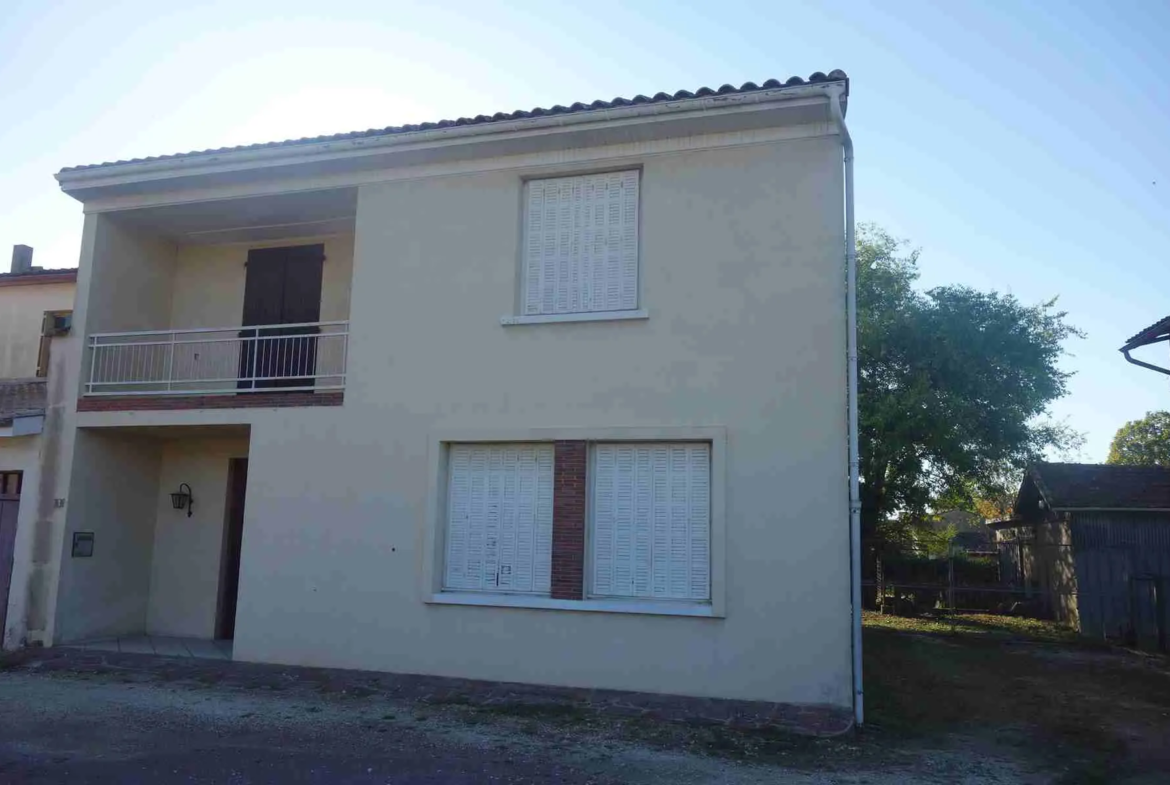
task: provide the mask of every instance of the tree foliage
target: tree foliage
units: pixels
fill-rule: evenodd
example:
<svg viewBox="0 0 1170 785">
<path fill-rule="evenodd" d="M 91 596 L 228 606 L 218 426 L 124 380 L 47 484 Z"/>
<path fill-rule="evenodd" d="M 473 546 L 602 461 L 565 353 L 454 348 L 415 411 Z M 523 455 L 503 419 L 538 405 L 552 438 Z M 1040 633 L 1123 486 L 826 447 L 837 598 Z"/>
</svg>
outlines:
<svg viewBox="0 0 1170 785">
<path fill-rule="evenodd" d="M 1049 448 L 1071 446 L 1078 437 L 1065 426 L 1043 420 L 1048 405 L 1065 394 L 1070 374 L 1059 367 L 1065 339 L 1081 335 L 1051 301 L 1026 306 L 1009 294 L 983 292 L 964 286 L 943 286 L 924 291 L 916 290 L 918 254 L 874 225 L 861 226 L 858 242 L 858 332 L 863 536 L 875 532 L 877 524 L 893 515 L 919 517 L 943 503 L 971 510 L 976 499 L 996 491 L 1002 495 L 1004 477 L 1017 472 Z"/>
<path fill-rule="evenodd" d="M 1128 422 L 1118 430 L 1111 444 L 1107 463 L 1126 465 L 1153 465 L 1170 467 L 1170 412 L 1166 411 L 1148 412 L 1144 418 Z"/>
</svg>

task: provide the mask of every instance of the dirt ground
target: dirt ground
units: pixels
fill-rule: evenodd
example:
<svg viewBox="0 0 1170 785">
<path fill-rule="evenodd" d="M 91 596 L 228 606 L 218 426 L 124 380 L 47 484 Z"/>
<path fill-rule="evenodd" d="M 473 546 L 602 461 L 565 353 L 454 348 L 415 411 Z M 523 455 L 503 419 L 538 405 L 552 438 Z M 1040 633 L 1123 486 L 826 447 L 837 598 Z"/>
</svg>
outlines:
<svg viewBox="0 0 1170 785">
<path fill-rule="evenodd" d="M 902 744 L 935 743 L 947 737 L 956 743 L 1017 760 L 1023 766 L 1057 782 L 1170 782 L 1170 661 L 1164 656 L 1137 652 L 1078 637 L 1067 629 L 1049 622 L 974 614 L 936 621 L 869 615 L 866 620 L 865 669 L 868 716 L 864 737 L 873 743 L 884 737 Z"/>
<path fill-rule="evenodd" d="M 866 625 L 867 725 L 863 731 L 831 739 L 796 738 L 776 732 L 746 731 L 601 715 L 570 706 L 473 705 L 398 699 L 373 689 L 347 692 L 325 689 L 321 681 L 266 679 L 179 677 L 163 658 L 123 656 L 97 667 L 53 666 L 27 654 L 0 664 L 0 783 L 486 783 L 821 783 L 979 783 L 1170 782 L 1170 666 L 1165 659 L 1085 643 L 1052 626 L 971 616 L 961 625 L 873 617 Z"/>
</svg>

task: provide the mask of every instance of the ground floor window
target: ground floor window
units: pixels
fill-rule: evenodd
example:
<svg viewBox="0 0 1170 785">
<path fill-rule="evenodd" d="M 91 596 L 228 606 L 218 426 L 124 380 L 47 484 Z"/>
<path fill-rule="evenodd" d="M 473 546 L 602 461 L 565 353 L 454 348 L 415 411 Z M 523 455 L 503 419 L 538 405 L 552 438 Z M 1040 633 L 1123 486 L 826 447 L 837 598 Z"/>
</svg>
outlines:
<svg viewBox="0 0 1170 785">
<path fill-rule="evenodd" d="M 544 444 L 450 444 L 448 450 L 448 463 L 445 556 L 443 590 L 547 595 L 550 591 L 553 514 L 554 445 Z"/>
<path fill-rule="evenodd" d="M 591 597 L 703 601 L 711 600 L 711 450 L 709 443 L 666 443 L 618 443 L 594 445 L 592 466 L 591 525 L 588 535 Z"/>
</svg>

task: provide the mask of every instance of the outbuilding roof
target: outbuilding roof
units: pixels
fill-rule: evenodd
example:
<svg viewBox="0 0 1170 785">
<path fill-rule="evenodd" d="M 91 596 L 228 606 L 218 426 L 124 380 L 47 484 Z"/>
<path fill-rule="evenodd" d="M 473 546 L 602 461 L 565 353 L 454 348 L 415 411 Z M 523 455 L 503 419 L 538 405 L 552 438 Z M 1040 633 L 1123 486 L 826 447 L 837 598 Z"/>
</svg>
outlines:
<svg viewBox="0 0 1170 785">
<path fill-rule="evenodd" d="M 727 83 L 718 88 L 703 87 L 694 91 L 680 90 L 673 93 L 659 92 L 652 96 L 637 95 L 632 98 L 617 97 L 610 100 L 595 100 L 589 103 L 577 102 L 568 106 L 558 105 L 547 108 L 537 108 L 454 119 L 404 125 L 304 138 L 132 159 L 63 168 L 60 172 L 67 172 L 151 161 L 279 147 L 290 147 L 351 139 L 386 136 L 457 126 L 480 125 L 519 119 L 597 111 L 633 105 L 669 102 L 720 95 L 741 94 L 814 84 L 841 81 L 846 82 L 846 96 L 848 92 L 848 76 L 839 69 L 825 73 L 817 71 L 806 78 L 793 76 L 784 81 L 769 79 L 759 84 L 747 82 L 737 87 Z"/>
<path fill-rule="evenodd" d="M 1155 466 L 1135 466 L 1065 463 L 1038 463 L 1029 469 L 1028 476 L 1036 485 L 1048 507 L 1054 510 L 1097 509 L 1126 510 L 1170 510 L 1170 468 Z"/>
</svg>

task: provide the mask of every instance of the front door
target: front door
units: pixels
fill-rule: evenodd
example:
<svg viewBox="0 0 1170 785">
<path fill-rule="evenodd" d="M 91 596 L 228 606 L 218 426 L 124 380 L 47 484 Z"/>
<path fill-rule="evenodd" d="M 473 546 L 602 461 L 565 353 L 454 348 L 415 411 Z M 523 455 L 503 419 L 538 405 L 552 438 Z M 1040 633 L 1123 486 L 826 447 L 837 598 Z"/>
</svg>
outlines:
<svg viewBox="0 0 1170 785">
<path fill-rule="evenodd" d="M 238 458 L 229 460 L 228 491 L 221 565 L 220 587 L 216 631 L 216 637 L 220 639 L 234 639 L 235 624 L 238 596 L 244 512 L 248 466 L 248 458 Z"/>
<path fill-rule="evenodd" d="M 245 328 L 239 335 L 244 339 L 240 359 L 240 389 L 272 388 L 312 388 L 316 367 L 316 353 L 319 329 L 312 325 L 320 320 L 320 308 L 324 254 L 324 245 L 311 245 L 249 250 L 247 263 L 242 324 Z M 285 328 L 272 325 L 291 325 Z"/>
<path fill-rule="evenodd" d="M 14 556 L 14 548 L 23 474 L 16 471 L 0 472 L 0 641 L 2 641 L 6 623 L 6 617 Z"/>
</svg>

